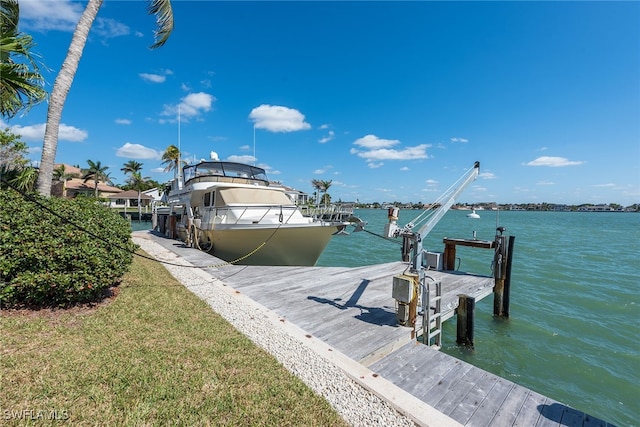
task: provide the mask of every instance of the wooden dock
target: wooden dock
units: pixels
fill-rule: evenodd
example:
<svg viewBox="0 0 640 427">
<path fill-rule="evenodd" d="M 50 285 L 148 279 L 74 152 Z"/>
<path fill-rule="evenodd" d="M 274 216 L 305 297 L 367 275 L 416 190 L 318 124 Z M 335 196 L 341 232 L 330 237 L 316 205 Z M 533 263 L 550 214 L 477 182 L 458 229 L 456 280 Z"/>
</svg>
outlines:
<svg viewBox="0 0 640 427">
<path fill-rule="evenodd" d="M 400 261 L 353 268 L 345 267 L 292 267 L 223 265 L 223 261 L 196 250 L 184 247 L 181 242 L 147 232 L 146 236 L 192 264 L 199 266 L 214 266 L 206 269 L 208 273 L 364 366 L 463 425 L 472 426 L 606 426 L 610 424 L 573 409 L 561 403 L 422 344 L 411 338 L 413 328 L 399 326 L 395 315 L 395 300 L 391 297 L 392 277 L 407 270 L 408 264 Z M 448 319 L 454 316 L 460 294 L 471 296 L 478 301 L 492 294 L 495 280 L 491 277 L 474 275 L 451 271 L 428 271 L 428 275 L 442 282 L 442 318 Z"/>
</svg>

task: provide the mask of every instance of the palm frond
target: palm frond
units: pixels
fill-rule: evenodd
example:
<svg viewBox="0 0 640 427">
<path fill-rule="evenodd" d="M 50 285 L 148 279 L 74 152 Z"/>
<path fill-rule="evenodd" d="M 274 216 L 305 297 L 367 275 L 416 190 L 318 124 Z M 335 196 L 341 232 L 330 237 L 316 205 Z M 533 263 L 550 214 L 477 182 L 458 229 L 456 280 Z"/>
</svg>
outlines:
<svg viewBox="0 0 640 427">
<path fill-rule="evenodd" d="M 154 34 L 155 43 L 150 47 L 153 49 L 163 46 L 165 44 L 174 28 L 174 23 L 173 12 L 170 0 L 151 0 L 148 9 L 148 13 L 151 14 L 156 15 L 156 21 L 157 29 Z"/>
</svg>

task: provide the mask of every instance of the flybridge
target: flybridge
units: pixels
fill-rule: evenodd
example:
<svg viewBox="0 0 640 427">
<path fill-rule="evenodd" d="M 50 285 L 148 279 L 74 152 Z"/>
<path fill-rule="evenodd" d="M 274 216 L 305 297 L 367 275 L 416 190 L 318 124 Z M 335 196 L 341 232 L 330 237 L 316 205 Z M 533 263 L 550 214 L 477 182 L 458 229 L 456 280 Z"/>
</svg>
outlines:
<svg viewBox="0 0 640 427">
<path fill-rule="evenodd" d="M 185 183 L 194 178 L 203 176 L 210 177 L 244 178 L 250 180 L 261 181 L 268 184 L 267 176 L 264 169 L 258 167 L 240 163 L 215 161 L 206 161 L 192 165 L 183 167 L 183 174 Z"/>
</svg>

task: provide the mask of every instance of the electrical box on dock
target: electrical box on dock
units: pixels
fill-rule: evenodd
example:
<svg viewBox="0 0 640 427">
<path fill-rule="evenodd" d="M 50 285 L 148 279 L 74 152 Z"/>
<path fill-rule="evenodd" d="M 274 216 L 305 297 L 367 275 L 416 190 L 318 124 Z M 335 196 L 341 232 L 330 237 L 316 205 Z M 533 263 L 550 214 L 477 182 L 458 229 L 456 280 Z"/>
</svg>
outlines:
<svg viewBox="0 0 640 427">
<path fill-rule="evenodd" d="M 409 304 L 415 297 L 415 288 L 413 282 L 415 278 L 411 276 L 403 274 L 393 276 L 393 282 L 392 297 L 402 303 Z"/>
<path fill-rule="evenodd" d="M 425 252 L 423 258 L 423 266 L 427 267 L 431 270 L 442 271 L 443 269 L 443 256 L 444 256 L 442 252 Z"/>
</svg>

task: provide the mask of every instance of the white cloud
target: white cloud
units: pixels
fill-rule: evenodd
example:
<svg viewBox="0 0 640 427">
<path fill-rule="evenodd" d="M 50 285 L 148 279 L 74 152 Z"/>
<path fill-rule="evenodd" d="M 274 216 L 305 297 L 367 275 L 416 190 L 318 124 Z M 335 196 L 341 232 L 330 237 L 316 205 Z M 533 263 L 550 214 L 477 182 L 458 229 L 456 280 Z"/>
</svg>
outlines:
<svg viewBox="0 0 640 427">
<path fill-rule="evenodd" d="M 408 167 L 404 166 L 405 167 L 401 167 L 400 170 L 403 171 L 409 171 L 410 169 Z"/>
<path fill-rule="evenodd" d="M 555 185 L 555 183 L 550 181 L 540 181 L 536 184 L 539 185 L 544 186 Z"/>
<path fill-rule="evenodd" d="M 318 141 L 319 143 L 323 144 L 330 141 L 334 139 L 335 135 L 334 131 L 330 130 L 327 136 L 326 136 L 322 138 Z"/>
<path fill-rule="evenodd" d="M 227 158 L 227 161 L 234 162 L 249 164 L 253 164 L 255 162 L 256 158 L 250 155 L 232 155 Z"/>
<path fill-rule="evenodd" d="M 210 94 L 202 92 L 192 93 L 184 97 L 178 105 L 165 105 L 161 115 L 164 116 L 177 116 L 179 112 L 182 119 L 188 119 L 200 116 L 204 112 L 210 112 L 213 102 L 217 99 Z"/>
<path fill-rule="evenodd" d="M 26 126 L 16 125 L 11 127 L 10 131 L 21 136 L 28 141 L 44 141 L 44 136 L 46 124 L 42 123 L 37 125 Z M 80 142 L 84 141 L 88 136 L 88 132 L 74 127 L 63 124 L 60 124 L 59 128 L 58 137 L 58 141 Z"/>
<path fill-rule="evenodd" d="M 368 167 L 373 169 L 378 168 L 384 165 L 384 163 L 380 162 L 379 163 L 369 162 L 367 165 Z"/>
<path fill-rule="evenodd" d="M 91 30 L 101 37 L 106 39 L 129 35 L 130 33 L 130 28 L 126 25 L 120 22 L 110 18 L 102 18 L 98 17 L 92 27 Z"/>
<path fill-rule="evenodd" d="M 72 2 L 68 0 L 52 1 L 20 1 L 20 25 L 27 30 L 43 31 L 56 30 L 73 32 L 84 10 L 84 5 L 80 3 Z"/>
<path fill-rule="evenodd" d="M 398 140 L 390 140 L 378 138 L 377 136 L 369 134 L 365 136 L 354 141 L 354 145 L 357 145 L 368 149 L 387 148 L 398 144 L 401 142 Z"/>
<path fill-rule="evenodd" d="M 453 143 L 467 143 L 469 140 L 465 138 L 461 138 L 455 137 L 449 139 Z"/>
<path fill-rule="evenodd" d="M 491 172 L 483 172 L 479 174 L 479 177 L 483 179 L 494 179 L 497 177 Z"/>
<path fill-rule="evenodd" d="M 377 136 L 369 134 L 354 141 L 354 145 L 367 149 L 363 151 L 357 148 L 351 148 L 350 153 L 365 159 L 369 164 L 369 168 L 376 168 L 382 166 L 381 162 L 370 164 L 375 161 L 390 160 L 405 160 L 424 159 L 429 157 L 426 151 L 431 145 L 425 144 L 421 144 L 417 146 L 400 149 L 394 149 L 390 148 L 400 143 L 400 140 L 391 140 L 379 138 Z"/>
<path fill-rule="evenodd" d="M 166 76 L 157 74 L 145 73 L 139 73 L 139 75 L 143 80 L 154 83 L 162 83 L 166 80 Z"/>
<path fill-rule="evenodd" d="M 571 161 L 565 158 L 561 157 L 542 156 L 525 164 L 528 166 L 539 166 L 560 167 L 569 166 L 580 165 L 584 163 L 583 161 Z"/>
<path fill-rule="evenodd" d="M 429 145 L 425 144 L 422 144 L 414 147 L 409 147 L 399 150 L 383 148 L 365 151 L 352 150 L 352 153 L 368 161 L 381 160 L 406 160 L 423 159 L 428 158 L 426 151 Z"/>
<path fill-rule="evenodd" d="M 271 132 L 291 132 L 310 129 L 311 125 L 305 121 L 305 116 L 297 110 L 282 106 L 274 106 L 264 104 L 253 109 L 248 118 L 253 121 L 256 129 L 264 129 Z"/>
<path fill-rule="evenodd" d="M 20 1 L 20 25 L 26 30 L 42 32 L 55 31 L 73 32 L 85 8 L 84 3 L 67 0 L 30 0 L 28 1 Z M 111 38 L 128 35 L 132 32 L 129 27 L 123 23 L 110 18 L 97 17 L 91 29 L 93 33 L 104 39 Z"/>
<path fill-rule="evenodd" d="M 435 180 L 431 179 L 429 179 L 425 181 L 428 186 L 434 186 L 438 184 L 439 182 Z"/>
<path fill-rule="evenodd" d="M 201 111 L 206 112 L 210 111 L 213 102 L 215 99 L 212 95 L 202 92 L 189 94 L 185 97 L 180 104 L 181 109 L 181 113 L 188 117 L 191 117 L 199 115 Z"/>
<path fill-rule="evenodd" d="M 607 183 L 605 184 L 601 184 L 593 185 L 593 187 L 602 188 L 609 188 L 616 187 L 616 185 L 612 183 Z"/>
<path fill-rule="evenodd" d="M 161 159 L 162 154 L 155 150 L 144 146 L 139 144 L 134 144 L 127 142 L 121 147 L 116 150 L 116 156 L 119 157 L 131 159 Z"/>
<path fill-rule="evenodd" d="M 128 119 L 124 119 L 119 118 L 115 119 L 115 123 L 118 124 L 124 125 L 128 125 L 132 124 L 132 121 Z"/>
</svg>

